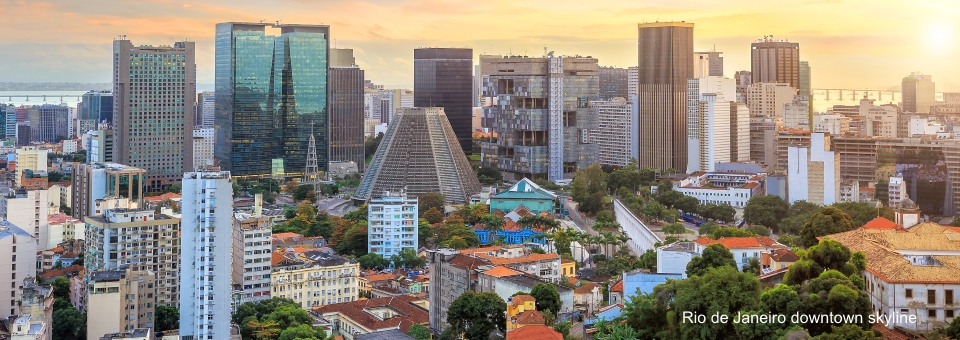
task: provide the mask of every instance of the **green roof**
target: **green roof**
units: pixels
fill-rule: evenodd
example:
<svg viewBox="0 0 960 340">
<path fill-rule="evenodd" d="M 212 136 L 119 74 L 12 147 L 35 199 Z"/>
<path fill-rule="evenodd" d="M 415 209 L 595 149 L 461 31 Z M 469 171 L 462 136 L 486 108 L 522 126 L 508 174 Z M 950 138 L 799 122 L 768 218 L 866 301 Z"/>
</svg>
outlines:
<svg viewBox="0 0 960 340">
<path fill-rule="evenodd" d="M 510 188 L 493 196 L 494 198 L 503 199 L 503 198 L 512 199 L 538 199 L 553 200 L 557 198 L 557 196 L 551 192 L 540 187 L 532 181 L 526 178 L 524 178 Z"/>
</svg>

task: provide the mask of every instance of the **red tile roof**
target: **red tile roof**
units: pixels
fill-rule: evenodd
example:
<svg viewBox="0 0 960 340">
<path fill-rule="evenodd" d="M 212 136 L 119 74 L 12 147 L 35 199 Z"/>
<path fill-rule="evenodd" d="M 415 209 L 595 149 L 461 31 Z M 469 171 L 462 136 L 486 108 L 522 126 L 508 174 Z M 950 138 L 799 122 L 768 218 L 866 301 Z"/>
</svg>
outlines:
<svg viewBox="0 0 960 340">
<path fill-rule="evenodd" d="M 395 275 L 390 273 L 385 273 L 387 274 L 379 274 L 369 275 L 362 278 L 366 279 L 369 282 L 373 282 L 384 281 L 393 280 L 395 277 Z"/>
<path fill-rule="evenodd" d="M 563 335 L 547 326 L 539 325 L 529 325 L 507 332 L 506 337 L 507 340 L 563 340 Z"/>
<path fill-rule="evenodd" d="M 82 273 L 84 269 L 82 265 L 72 265 L 61 269 L 51 270 L 44 272 L 40 273 L 40 278 L 48 279 L 57 277 L 62 276 L 69 276 L 72 274 Z"/>
<path fill-rule="evenodd" d="M 898 225 L 894 222 L 889 220 L 882 217 L 877 217 L 865 224 L 860 228 L 869 229 L 897 229 Z"/>
<path fill-rule="evenodd" d="M 346 318 L 364 327 L 373 331 L 397 327 L 406 333 L 413 324 L 419 324 L 429 327 L 429 312 L 421 307 L 413 303 L 418 298 L 408 295 L 368 299 L 327 305 L 315 307 L 314 311 L 321 314 L 338 313 L 340 318 Z M 367 308 L 389 307 L 400 314 L 386 319 L 382 319 L 366 311 Z"/>
<path fill-rule="evenodd" d="M 511 306 L 517 306 L 523 303 L 528 301 L 535 302 L 535 298 L 530 295 L 526 295 L 522 294 L 521 295 L 517 295 L 510 298 L 510 302 Z"/>
<path fill-rule="evenodd" d="M 512 276 L 520 274 L 520 273 L 511 269 L 502 266 L 498 266 L 483 272 L 485 274 L 490 275 L 495 277 L 499 277 Z"/>
<path fill-rule="evenodd" d="M 465 270 L 473 270 L 480 266 L 485 265 L 490 265 L 492 262 L 486 259 L 463 255 L 457 255 L 448 262 L 452 265 L 457 268 Z"/>
<path fill-rule="evenodd" d="M 143 198 L 144 201 L 152 203 L 155 203 L 167 200 L 179 199 L 182 197 L 180 194 L 172 193 L 165 193 L 159 196 L 148 196 Z"/>
<path fill-rule="evenodd" d="M 581 286 L 574 289 L 574 293 L 577 294 L 591 294 L 595 288 L 599 288 L 600 286 L 594 283 L 590 282 L 587 283 Z"/>
<path fill-rule="evenodd" d="M 74 222 L 78 222 L 78 220 L 77 220 L 71 216 L 67 215 L 63 213 L 57 213 L 59 214 L 49 215 L 48 218 L 48 223 L 52 225 L 65 223 L 68 221 Z"/>
<path fill-rule="evenodd" d="M 714 240 L 707 237 L 702 237 L 696 240 L 696 243 L 707 246 L 718 243 L 723 244 L 727 249 L 742 248 L 760 248 L 778 246 L 777 242 L 765 236 L 761 236 L 759 237 L 724 237 L 718 240 Z"/>
<path fill-rule="evenodd" d="M 581 281 L 576 278 L 572 277 L 567 277 L 566 279 L 569 284 L 575 285 Z"/>
<path fill-rule="evenodd" d="M 799 261 L 799 257 L 795 253 L 788 249 L 784 248 L 780 248 L 773 251 L 770 255 L 772 259 L 778 262 L 794 262 Z"/>
<path fill-rule="evenodd" d="M 624 288 L 623 287 L 623 280 L 618 280 L 610 289 L 611 292 L 618 292 L 622 293 Z"/>
<path fill-rule="evenodd" d="M 501 265 L 519 263 L 535 262 L 547 260 L 559 259 L 558 255 L 554 253 L 544 254 L 531 253 L 526 256 L 514 258 L 500 258 L 490 255 L 483 253 L 479 253 L 474 256 L 486 259 L 491 263 L 495 265 Z"/>
<path fill-rule="evenodd" d="M 516 321 L 515 323 L 523 325 L 543 325 L 545 322 L 544 316 L 541 312 L 534 310 L 528 310 L 523 312 L 516 315 Z"/>
</svg>

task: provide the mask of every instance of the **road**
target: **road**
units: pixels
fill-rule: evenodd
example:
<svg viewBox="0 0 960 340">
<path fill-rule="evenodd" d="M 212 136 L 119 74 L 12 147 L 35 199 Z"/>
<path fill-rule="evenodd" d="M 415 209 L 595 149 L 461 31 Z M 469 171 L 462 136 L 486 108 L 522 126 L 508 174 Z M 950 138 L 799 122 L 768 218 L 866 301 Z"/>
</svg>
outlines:
<svg viewBox="0 0 960 340">
<path fill-rule="evenodd" d="M 352 207 L 349 200 L 345 200 L 340 198 L 333 197 L 335 198 L 324 198 L 319 201 L 317 206 L 319 210 L 326 211 L 329 215 L 342 216 L 348 212 Z"/>
<path fill-rule="evenodd" d="M 593 236 L 597 236 L 600 234 L 592 229 L 592 223 L 587 217 L 581 216 L 581 213 L 577 209 L 578 203 L 571 200 L 567 200 L 565 199 L 563 203 L 565 205 L 565 209 L 569 212 L 570 219 L 582 230 L 588 234 Z"/>
</svg>

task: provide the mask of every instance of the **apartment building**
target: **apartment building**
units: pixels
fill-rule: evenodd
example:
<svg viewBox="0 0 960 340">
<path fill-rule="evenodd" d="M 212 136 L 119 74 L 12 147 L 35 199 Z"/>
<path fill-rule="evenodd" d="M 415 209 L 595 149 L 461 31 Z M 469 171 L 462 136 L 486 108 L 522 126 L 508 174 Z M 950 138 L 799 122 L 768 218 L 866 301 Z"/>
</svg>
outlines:
<svg viewBox="0 0 960 340">
<path fill-rule="evenodd" d="M 98 213 L 97 200 L 109 200 L 126 199 L 125 204 L 116 205 L 112 208 L 135 209 L 142 207 L 144 181 L 147 171 L 140 168 L 114 163 L 94 163 L 90 164 L 78 164 L 73 170 L 71 179 L 72 183 L 73 207 L 71 212 L 74 218 L 81 219 L 85 217 L 101 215 L 103 209 Z"/>
<path fill-rule="evenodd" d="M 409 197 L 404 193 L 394 193 L 386 192 L 381 196 L 372 198 L 368 204 L 368 225 L 369 231 L 368 252 L 379 254 L 386 258 L 399 254 L 400 250 L 409 249 L 418 252 L 418 199 L 414 197 Z"/>
<path fill-rule="evenodd" d="M 0 272 L 0 298 L 0 318 L 6 318 L 17 315 L 19 295 L 23 286 L 24 279 L 37 274 L 37 263 L 36 259 L 37 251 L 36 241 L 33 233 L 25 231 L 9 221 L 0 221 L 0 268 L 5 269 Z"/>
<path fill-rule="evenodd" d="M 309 308 L 319 306 L 353 301 L 357 300 L 359 293 L 359 263 L 352 259 L 345 258 L 326 251 L 314 250 L 299 253 L 280 251 L 274 252 L 272 256 L 271 291 L 271 296 L 291 299 L 300 304 L 302 308 Z"/>
<path fill-rule="evenodd" d="M 157 290 L 156 274 L 148 269 L 134 272 L 129 265 L 123 268 L 93 272 L 90 276 L 87 307 L 97 315 L 87 318 L 87 339 L 97 339 L 106 334 L 125 332 L 131 332 L 138 328 L 154 328 Z"/>
<path fill-rule="evenodd" d="M 264 300 L 270 298 L 270 284 L 272 249 L 272 221 L 267 217 L 236 213 L 233 221 L 232 264 L 232 279 L 234 283 L 239 284 L 242 290 L 242 303 Z"/>
<path fill-rule="evenodd" d="M 38 250 L 48 249 L 46 247 L 49 243 L 48 204 L 47 190 L 27 190 L 23 188 L 10 189 L 2 195 L 0 195 L 0 219 L 7 221 L 28 232 L 33 234 Z"/>
</svg>

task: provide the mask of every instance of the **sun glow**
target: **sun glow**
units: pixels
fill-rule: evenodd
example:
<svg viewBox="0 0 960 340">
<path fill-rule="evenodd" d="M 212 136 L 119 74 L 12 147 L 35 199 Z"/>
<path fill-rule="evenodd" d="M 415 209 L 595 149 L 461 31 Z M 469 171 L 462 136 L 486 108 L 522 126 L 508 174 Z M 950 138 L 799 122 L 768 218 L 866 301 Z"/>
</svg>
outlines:
<svg viewBox="0 0 960 340">
<path fill-rule="evenodd" d="M 957 38 L 955 34 L 956 26 L 941 22 L 939 23 L 933 23 L 929 25 L 925 33 L 925 40 L 928 47 L 939 51 L 952 49 L 957 43 Z"/>
</svg>

